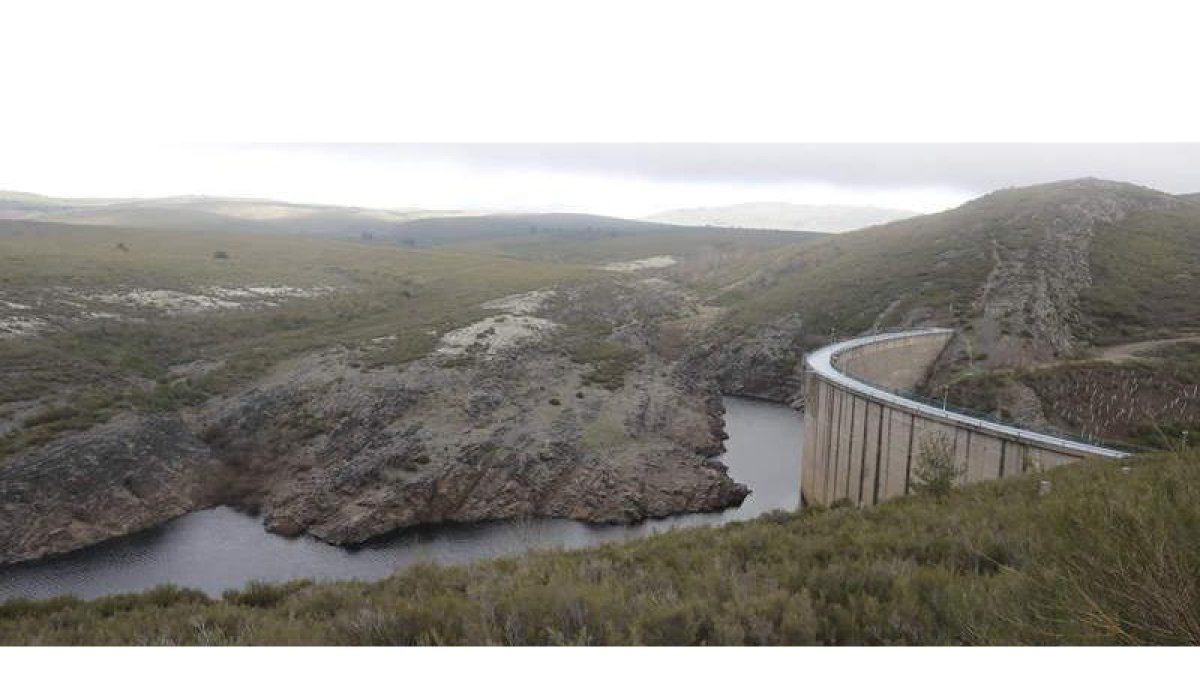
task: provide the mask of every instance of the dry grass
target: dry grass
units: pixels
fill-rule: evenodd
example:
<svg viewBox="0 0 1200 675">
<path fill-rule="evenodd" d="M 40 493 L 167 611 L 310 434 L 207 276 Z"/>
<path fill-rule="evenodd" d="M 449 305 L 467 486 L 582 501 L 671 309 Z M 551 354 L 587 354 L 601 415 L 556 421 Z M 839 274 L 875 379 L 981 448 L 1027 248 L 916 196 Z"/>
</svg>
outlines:
<svg viewBox="0 0 1200 675">
<path fill-rule="evenodd" d="M 256 584 L 216 601 L 172 588 L 87 602 L 68 599 L 0 604 L 0 642 L 11 644 L 1052 644 L 1196 644 L 1200 617 L 1200 451 L 1180 449 L 1125 462 L 1092 462 L 955 490 L 943 499 L 910 496 L 870 509 L 846 508 L 777 515 L 721 528 L 679 531 L 632 543 L 572 552 L 543 552 L 460 567 L 428 565 L 412 567 L 382 582 Z M 1050 494 L 1039 494 L 1039 480 L 1052 482 Z"/>
</svg>

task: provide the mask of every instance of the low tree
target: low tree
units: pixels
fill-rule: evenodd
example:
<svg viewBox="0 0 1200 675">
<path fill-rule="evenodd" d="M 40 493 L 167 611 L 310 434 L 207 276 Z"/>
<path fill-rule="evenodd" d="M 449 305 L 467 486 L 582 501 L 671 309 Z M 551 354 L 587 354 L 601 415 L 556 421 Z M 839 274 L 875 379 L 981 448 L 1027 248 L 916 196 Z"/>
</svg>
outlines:
<svg viewBox="0 0 1200 675">
<path fill-rule="evenodd" d="M 953 489 L 957 480 L 965 473 L 965 469 L 958 464 L 953 443 L 944 433 L 937 432 L 927 435 L 921 440 L 920 449 L 913 471 L 915 479 L 914 493 L 931 495 L 938 499 L 946 497 Z"/>
</svg>

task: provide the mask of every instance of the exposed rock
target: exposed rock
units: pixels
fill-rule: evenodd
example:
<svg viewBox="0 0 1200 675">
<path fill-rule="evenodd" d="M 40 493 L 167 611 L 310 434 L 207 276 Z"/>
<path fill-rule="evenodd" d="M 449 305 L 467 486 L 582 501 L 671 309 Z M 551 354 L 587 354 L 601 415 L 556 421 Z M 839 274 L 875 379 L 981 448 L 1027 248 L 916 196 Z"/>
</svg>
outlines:
<svg viewBox="0 0 1200 675">
<path fill-rule="evenodd" d="M 802 391 L 802 374 L 804 351 L 801 345 L 803 323 L 798 317 L 792 316 L 772 321 L 755 333 L 719 343 L 713 347 L 709 355 L 721 390 L 728 394 L 762 399 L 782 403 L 793 403 Z"/>
<path fill-rule="evenodd" d="M 990 367 L 1024 365 L 1073 355 L 1081 346 L 1077 331 L 1083 323 L 1079 295 L 1092 284 L 1090 265 L 1092 241 L 1098 228 L 1111 226 L 1122 221 L 1132 210 L 1171 207 L 1175 198 L 1139 188 L 1089 179 L 1053 184 L 1054 199 L 1030 199 L 1027 203 L 1012 205 L 1006 215 L 1009 221 L 999 233 L 1004 239 L 991 238 L 992 268 L 972 307 L 972 331 L 960 333 L 949 350 L 951 358 L 977 360 Z M 1022 232 L 1022 236 L 1011 235 L 1009 231 Z"/>
<path fill-rule="evenodd" d="M 506 298 L 492 306 L 516 317 L 562 325 L 539 340 L 512 341 L 501 348 L 451 355 L 435 353 L 402 366 L 355 368 L 371 350 L 387 348 L 376 340 L 311 353 L 281 365 L 251 385 L 171 416 L 129 415 L 20 454 L 0 465 L 0 562 L 22 560 L 73 549 L 152 526 L 195 509 L 228 503 L 262 512 L 267 529 L 289 535 L 306 533 L 336 544 L 358 543 L 408 526 L 530 517 L 562 517 L 597 523 L 626 523 L 683 512 L 718 510 L 741 503 L 748 493 L 714 457 L 723 450 L 721 394 L 703 360 L 664 346 L 663 326 L 698 312 L 689 295 L 670 282 L 648 284 L 634 280 L 587 282 L 561 292 Z M 587 377 L 598 365 L 573 358 L 574 345 L 597 340 L 613 342 L 635 355 L 619 379 L 590 385 Z M 173 371 L 176 378 L 203 377 L 206 361 Z"/>
<path fill-rule="evenodd" d="M 730 479 L 723 466 L 706 458 L 721 452 L 721 413 L 718 392 L 690 383 L 681 372 L 649 355 L 616 392 L 582 383 L 586 366 L 534 344 L 506 358 L 482 359 L 468 367 L 442 368 L 427 360 L 400 370 L 359 371 L 346 367 L 347 354 L 335 352 L 308 357 L 280 377 L 210 408 L 203 423 L 216 454 L 231 471 L 224 500 L 262 509 L 268 528 L 284 534 L 308 533 L 336 544 L 357 543 L 409 525 L 496 520 L 531 516 L 562 517 L 598 523 L 630 522 L 682 512 L 716 510 L 742 502 L 748 490 Z"/>
<path fill-rule="evenodd" d="M 0 463 L 0 563 L 10 563 L 60 553 L 150 527 L 210 503 L 211 494 L 207 488 L 213 466 L 208 448 L 191 434 L 175 416 L 138 416 L 129 414 Z"/>
</svg>

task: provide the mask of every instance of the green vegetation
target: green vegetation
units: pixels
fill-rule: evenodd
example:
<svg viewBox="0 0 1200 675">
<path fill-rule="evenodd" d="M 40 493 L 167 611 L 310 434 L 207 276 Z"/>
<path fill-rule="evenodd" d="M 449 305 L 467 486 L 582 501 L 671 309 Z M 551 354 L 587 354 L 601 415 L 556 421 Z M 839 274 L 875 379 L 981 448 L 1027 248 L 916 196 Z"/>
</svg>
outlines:
<svg viewBox="0 0 1200 675">
<path fill-rule="evenodd" d="M 586 384 L 602 387 L 612 390 L 620 389 L 623 385 L 626 372 L 638 363 L 640 356 L 637 352 L 615 342 L 598 340 L 586 342 L 574 350 L 571 356 L 574 362 L 592 365 L 592 370 L 584 375 L 583 379 Z"/>
<path fill-rule="evenodd" d="M 1170 336 L 1176 332 L 1200 332 L 1200 255 L 1200 206 L 1170 211 L 1155 210 L 1135 213 L 1118 227 L 1098 228 L 1093 242 L 1091 268 L 1094 283 L 1083 295 L 1085 313 L 1093 318 L 1090 338 L 1099 345 Z"/>
<path fill-rule="evenodd" d="M 913 487 L 915 493 L 929 495 L 935 499 L 944 499 L 951 493 L 957 482 L 965 473 L 965 467 L 960 466 L 957 462 L 953 441 L 944 434 L 939 433 L 922 439 L 917 458 L 913 468 L 913 475 L 916 480 Z"/>
<path fill-rule="evenodd" d="M 1164 448 L 1186 433 L 1194 437 L 1200 436 L 1200 343 L 1176 343 L 1163 345 L 1141 354 L 1137 359 L 1116 363 L 1098 360 L 1065 362 L 1040 368 L 1002 369 L 964 373 L 950 381 L 945 397 L 949 406 L 1009 423 L 1021 418 L 1009 393 L 1016 387 L 1027 388 L 1040 402 L 1039 410 L 1051 427 L 1045 431 L 1070 433 L 1101 444 L 1133 451 Z M 925 393 L 941 402 L 943 392 L 939 389 Z"/>
<path fill-rule="evenodd" d="M 1055 425 L 1084 435 L 1145 448 L 1162 448 L 1185 432 L 1195 435 L 1200 433 L 1200 359 L 1179 358 L 1128 362 L 1119 364 L 1103 362 L 1070 363 L 1028 372 L 1022 380 L 1041 398 L 1046 416 Z M 1176 345 L 1182 352 L 1187 346 Z"/>
<path fill-rule="evenodd" d="M 1135 204 L 1123 220 L 1097 227 L 1086 250 L 1092 284 L 1082 292 L 1082 315 L 1074 328 L 1078 336 L 1100 345 L 1200 330 L 1200 256 L 1200 207 L 1134 185 L 1083 180 L 998 191 L 945 212 L 796 244 L 759 258 L 760 269 L 740 283 L 733 279 L 720 300 L 732 310 L 723 320 L 727 332 L 742 333 L 780 317 L 796 315 L 804 320 L 807 347 L 825 343 L 832 337 L 849 337 L 877 326 L 883 328 L 921 321 L 962 328 L 975 318 L 979 295 L 997 258 L 1013 262 L 1022 270 L 1037 262 L 1036 253 L 1074 245 L 1055 240 L 1056 232 L 1072 214 L 1069 206 L 1098 195 Z M 1016 307 L 999 328 L 1006 333 L 1032 337 Z M 1058 275 L 1070 270 L 1047 270 Z"/>
<path fill-rule="evenodd" d="M 84 320 L 32 338 L 0 340 L 0 403 L 62 396 L 56 407 L 70 406 L 71 413 L 35 418 L 0 439 L 0 455 L 50 439 L 60 430 L 83 428 L 122 409 L 169 410 L 191 404 L 259 376 L 281 361 L 318 349 L 335 346 L 359 347 L 382 335 L 390 339 L 372 349 L 364 360 L 367 367 L 401 364 L 429 353 L 439 335 L 483 317 L 487 312 L 478 305 L 490 299 L 594 275 L 584 268 L 444 251 L 403 251 L 395 248 L 280 236 L 174 232 L 103 227 L 11 223 L 0 225 L 0 282 L 6 297 L 33 304 L 48 290 L 68 288 L 83 293 L 104 293 L 119 289 L 163 289 L 202 294 L 204 287 L 282 286 L 332 289 L 318 297 L 291 298 L 272 307 L 172 316 L 134 307 L 123 310 L 134 320 Z M 213 363 L 213 369 L 180 379 L 170 369 L 198 362 Z M 213 250 L 229 250 L 228 259 L 214 260 Z M 128 253 L 115 248 L 118 242 L 128 242 Z M 84 299 L 80 312 L 111 307 L 88 307 Z"/>
<path fill-rule="evenodd" d="M 697 267 L 725 265 L 751 254 L 757 254 L 823 236 L 814 233 L 765 231 L 719 228 L 695 228 L 673 227 L 652 229 L 647 231 L 621 231 L 589 238 L 552 236 L 545 232 L 486 242 L 471 242 L 455 245 L 463 250 L 543 261 L 597 265 L 611 262 L 641 259 L 657 255 L 668 255 L 691 259 L 691 265 Z M 676 271 L 667 267 L 667 273 Z"/>
<path fill-rule="evenodd" d="M 899 324 L 914 307 L 926 307 L 939 316 L 952 317 L 969 306 L 974 292 L 985 279 L 990 266 L 989 219 L 965 221 L 949 212 L 801 243 L 772 254 L 773 260 L 746 283 L 737 284 L 720 297 L 720 303 L 732 309 L 722 321 L 727 330 L 738 333 L 776 318 L 797 314 L 805 319 L 805 342 L 809 346 L 868 330 L 882 314 L 885 326 Z"/>
<path fill-rule="evenodd" d="M 937 499 L 931 495 L 903 498 L 869 509 L 815 509 L 711 529 L 677 531 L 641 541 L 574 552 L 543 552 L 460 567 L 418 565 L 380 582 L 254 584 L 216 600 L 173 587 L 94 600 L 10 601 L 0 606 L 0 642 L 11 644 L 1194 644 L 1200 641 L 1200 547 L 1200 449 L 1180 449 L 1124 462 L 1088 462 L 1033 475 L 969 486 Z M 1039 495 L 1041 480 L 1050 480 L 1054 489 Z"/>
</svg>

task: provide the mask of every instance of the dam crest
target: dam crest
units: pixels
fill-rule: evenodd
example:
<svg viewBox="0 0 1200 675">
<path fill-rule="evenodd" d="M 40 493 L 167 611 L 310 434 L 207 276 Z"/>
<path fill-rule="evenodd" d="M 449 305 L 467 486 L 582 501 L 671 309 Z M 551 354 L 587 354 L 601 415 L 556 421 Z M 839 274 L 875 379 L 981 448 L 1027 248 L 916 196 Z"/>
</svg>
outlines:
<svg viewBox="0 0 1200 675">
<path fill-rule="evenodd" d="M 915 400 L 910 393 L 927 380 L 933 365 L 954 335 L 954 330 L 933 328 L 868 336 L 834 344 L 807 355 L 804 380 L 805 426 L 801 481 L 802 503 L 828 505 L 844 500 L 856 505 L 869 505 L 913 492 L 914 472 L 922 453 L 933 446 L 952 447 L 960 485 L 1051 468 L 1090 458 L 1122 458 L 1126 453 L 1098 446 L 990 421 Z"/>
</svg>

